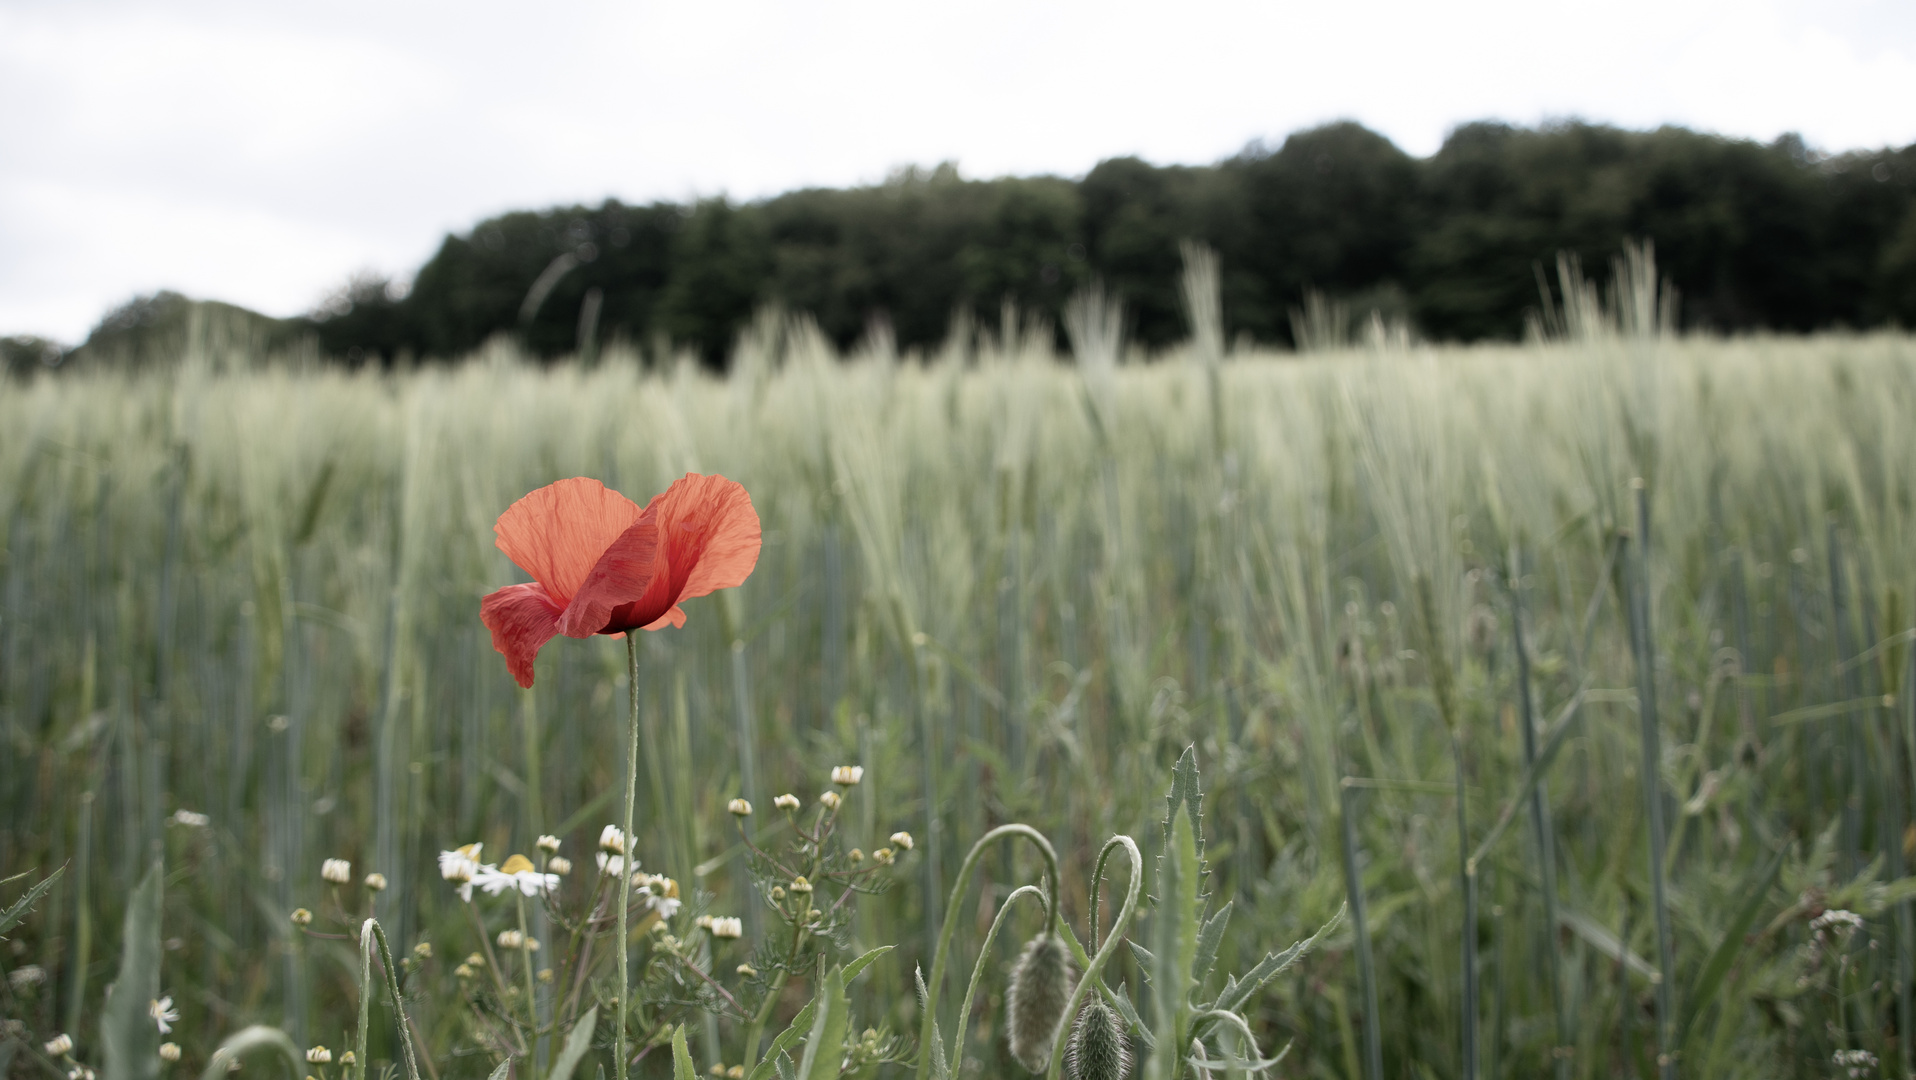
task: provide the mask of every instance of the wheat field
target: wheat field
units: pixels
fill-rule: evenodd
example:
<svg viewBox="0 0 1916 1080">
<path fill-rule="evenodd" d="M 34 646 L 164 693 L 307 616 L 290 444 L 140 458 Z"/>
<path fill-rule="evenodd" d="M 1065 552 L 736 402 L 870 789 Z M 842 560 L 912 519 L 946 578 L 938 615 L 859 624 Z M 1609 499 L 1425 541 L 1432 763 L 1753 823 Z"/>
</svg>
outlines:
<svg viewBox="0 0 1916 1080">
<path fill-rule="evenodd" d="M 1210 890 L 1236 905 L 1225 958 L 1301 938 L 1350 904 L 1332 938 L 1251 1004 L 1260 1038 L 1291 1049 L 1280 1076 L 1638 1076 L 1666 1067 L 1693 1076 L 1831 1076 L 1839 1053 L 1869 1052 L 1868 1076 L 1909 1072 L 1911 766 L 1916 760 L 1916 695 L 1908 693 L 1916 533 L 1916 339 L 1898 335 L 1717 339 L 1589 331 L 1524 345 L 1437 348 L 1390 335 L 1301 355 L 1225 349 L 1214 335 L 1148 361 L 1123 350 L 1109 312 L 1078 310 L 1073 358 L 1042 326 L 970 328 L 935 356 L 896 356 L 880 336 L 842 357 L 802 321 L 767 316 L 742 340 L 728 376 L 612 348 L 594 365 L 534 366 L 502 344 L 458 364 L 360 373 L 201 345 L 165 369 L 0 383 L 0 876 L 68 868 L 6 945 L 8 1009 L 35 1041 L 65 1030 L 85 1044 L 116 964 L 123 900 L 154 857 L 167 865 L 164 972 L 188 1069 L 246 1022 L 282 1024 L 299 1043 L 341 1040 L 354 1006 L 352 949 L 296 939 L 286 913 L 322 902 L 321 860 L 339 857 L 390 879 L 376 910 L 397 944 L 466 953 L 458 901 L 432 871 L 436 851 L 475 840 L 508 852 L 547 832 L 586 854 L 623 786 L 624 644 L 600 638 L 548 646 L 533 691 L 518 690 L 478 621 L 479 596 L 523 577 L 493 545 L 492 522 L 518 496 L 562 476 L 590 475 L 642 502 L 686 471 L 723 473 L 747 486 L 766 530 L 759 567 L 745 587 L 691 603 L 685 628 L 643 635 L 639 858 L 749 916 L 725 802 L 816 795 L 834 764 L 866 769 L 845 829 L 867 846 L 902 828 L 919 838 L 911 874 L 861 910 L 852 936 L 901 946 L 867 978 L 863 1009 L 910 1029 L 912 983 L 970 840 L 1004 821 L 1038 825 L 1066 854 L 1065 916 L 1084 921 L 1087 855 L 1113 830 L 1138 836 L 1152 856 L 1172 762 L 1191 744 L 1202 767 Z M 421 1003 L 420 1028 L 448 1074 L 485 1075 L 453 1013 Z M 988 1002 L 971 1021 L 972 1063 L 982 1076 L 1017 1075 Z M 991 860 L 969 939 L 1029 865 Z M 1123 956 L 1108 977 L 1139 989 L 1139 963 Z"/>
</svg>

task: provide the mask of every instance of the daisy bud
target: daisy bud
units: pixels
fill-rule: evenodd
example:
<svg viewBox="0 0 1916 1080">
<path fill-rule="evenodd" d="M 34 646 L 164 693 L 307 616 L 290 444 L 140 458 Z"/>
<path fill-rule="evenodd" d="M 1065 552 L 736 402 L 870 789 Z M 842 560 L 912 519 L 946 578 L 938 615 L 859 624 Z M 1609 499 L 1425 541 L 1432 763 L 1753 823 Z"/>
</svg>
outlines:
<svg viewBox="0 0 1916 1080">
<path fill-rule="evenodd" d="M 508 929 L 500 932 L 495 941 L 500 948 L 511 951 L 517 951 L 524 946 L 526 939 L 524 934 L 516 929 Z"/>
<path fill-rule="evenodd" d="M 297 926 L 304 926 L 308 925 L 312 922 L 313 916 L 309 910 L 302 907 L 297 909 L 291 914 L 290 918 L 293 924 Z"/>
<path fill-rule="evenodd" d="M 801 805 L 800 800 L 793 794 L 788 793 L 777 796 L 774 800 L 775 808 L 787 811 L 796 811 Z"/>
<path fill-rule="evenodd" d="M 786 895 L 786 890 L 781 886 L 774 886 L 770 893 L 771 899 L 776 902 L 784 899 Z"/>
<path fill-rule="evenodd" d="M 821 795 L 819 801 L 829 810 L 835 811 L 840 806 L 841 798 L 838 792 L 829 790 Z"/>
<path fill-rule="evenodd" d="M 708 914 L 701 915 L 695 919 L 695 925 L 702 929 L 710 930 L 713 923 L 714 917 Z"/>
<path fill-rule="evenodd" d="M 708 1069 L 708 1074 L 714 1077 L 722 1078 L 725 1074 L 725 1066 L 720 1063 L 714 1063 Z"/>
<path fill-rule="evenodd" d="M 161 1044 L 158 1050 L 159 1057 L 164 1061 L 171 1063 L 179 1061 L 182 1054 L 181 1049 L 177 1043 L 166 1042 Z"/>
<path fill-rule="evenodd" d="M 907 851 L 912 850 L 914 846 L 914 841 L 910 833 L 905 831 L 900 831 L 892 834 L 889 839 L 891 844 L 896 848 Z"/>
<path fill-rule="evenodd" d="M 340 1056 L 340 1064 L 349 1066 L 356 1064 L 356 1055 L 354 1051 L 350 1050 L 345 1050 Z"/>
<path fill-rule="evenodd" d="M 1007 1039 L 1013 1056 L 1033 1072 L 1043 1072 L 1048 1065 L 1051 1046 L 1073 988 L 1074 976 L 1065 946 L 1058 935 L 1047 933 L 1033 938 L 1026 946 L 1014 966 L 1007 989 Z"/>
<path fill-rule="evenodd" d="M 852 848 L 847 855 L 849 861 L 855 865 L 862 863 L 865 857 L 863 851 L 857 848 Z"/>
<path fill-rule="evenodd" d="M 850 787 L 861 783 L 863 772 L 862 766 L 852 765 L 843 765 L 832 768 L 831 779 L 834 784 Z"/>
<path fill-rule="evenodd" d="M 351 862 L 343 859 L 329 858 L 323 861 L 321 872 L 322 879 L 333 884 L 348 884 L 352 877 Z"/>
<path fill-rule="evenodd" d="M 386 878 L 382 873 L 375 872 L 367 875 L 364 880 L 365 887 L 370 891 L 377 892 L 383 891 L 389 886 Z"/>
<path fill-rule="evenodd" d="M 602 831 L 599 841 L 599 846 L 602 851 L 617 855 L 625 854 L 626 847 L 625 838 L 617 825 L 606 825 Z"/>
<path fill-rule="evenodd" d="M 719 917 L 713 919 L 709 928 L 713 936 L 720 939 L 736 939 L 742 936 L 742 920 L 737 917 Z"/>
<path fill-rule="evenodd" d="M 747 978 L 756 977 L 758 973 L 754 967 L 748 963 L 742 963 L 735 969 L 737 974 Z"/>
<path fill-rule="evenodd" d="M 744 1080 L 746 1073 L 743 1064 L 730 1066 L 726 1072 L 726 1077 L 730 1080 Z"/>
<path fill-rule="evenodd" d="M 482 954 L 476 952 L 471 954 L 466 958 L 465 963 L 475 968 L 481 968 L 485 966 L 486 960 Z"/>
<path fill-rule="evenodd" d="M 322 1045 L 313 1047 L 306 1051 L 305 1057 L 309 1063 L 324 1064 L 332 1062 L 332 1054 L 330 1050 Z"/>
<path fill-rule="evenodd" d="M 1078 1080 L 1121 1080 L 1129 1074 L 1131 1061 L 1121 1018 L 1099 998 L 1093 996 L 1077 1017 L 1067 1044 L 1066 1073 Z"/>
<path fill-rule="evenodd" d="M 751 815 L 753 811 L 751 804 L 745 798 L 733 798 L 728 804 L 727 808 L 730 813 L 739 817 L 746 817 Z"/>
<path fill-rule="evenodd" d="M 423 941 L 416 944 L 413 951 L 415 957 L 421 960 L 431 959 L 433 952 L 430 942 Z"/>
<path fill-rule="evenodd" d="M 455 968 L 454 973 L 460 979 L 468 979 L 474 976 L 474 970 L 470 965 L 462 963 Z"/>
<path fill-rule="evenodd" d="M 537 973 L 537 978 L 539 982 L 549 984 L 554 981 L 554 973 L 552 968 L 541 968 Z"/>
<path fill-rule="evenodd" d="M 572 869 L 572 861 L 562 856 L 554 856 L 548 860 L 547 868 L 548 872 L 562 876 L 568 876 Z"/>
<path fill-rule="evenodd" d="M 789 888 L 792 893 L 799 894 L 809 894 L 814 889 L 805 876 L 801 875 L 792 880 Z"/>
<path fill-rule="evenodd" d="M 549 834 L 541 834 L 536 841 L 536 848 L 549 854 L 557 852 L 562 844 L 560 838 Z"/>
<path fill-rule="evenodd" d="M 873 852 L 872 857 L 874 861 L 881 865 L 889 865 L 895 860 L 895 852 L 890 847 L 880 847 Z"/>
<path fill-rule="evenodd" d="M 526 952 L 531 953 L 539 951 L 541 947 L 540 940 L 529 936 L 524 939 L 524 947 Z"/>
<path fill-rule="evenodd" d="M 68 1034 L 62 1033 L 43 1044 L 43 1049 L 48 1056 L 57 1057 L 65 1056 L 71 1052 L 74 1046 L 72 1039 Z"/>
</svg>

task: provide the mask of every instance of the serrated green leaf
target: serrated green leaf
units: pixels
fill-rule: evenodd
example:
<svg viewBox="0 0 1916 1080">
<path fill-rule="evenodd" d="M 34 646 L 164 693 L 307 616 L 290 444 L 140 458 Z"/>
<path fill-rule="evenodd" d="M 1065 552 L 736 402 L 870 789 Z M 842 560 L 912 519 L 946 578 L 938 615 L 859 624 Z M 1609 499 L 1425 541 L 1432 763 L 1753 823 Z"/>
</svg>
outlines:
<svg viewBox="0 0 1916 1080">
<path fill-rule="evenodd" d="M 1151 1080 L 1173 1080 L 1180 1070 L 1179 1049 L 1185 1046 L 1190 1014 L 1190 989 L 1199 936 L 1198 869 L 1195 828 L 1189 807 L 1174 813 L 1167 849 L 1160 863 L 1160 905 L 1154 914 L 1153 939 L 1154 968 L 1151 985 L 1159 1044 L 1148 1071 Z"/>
<path fill-rule="evenodd" d="M 155 863 L 130 896 L 124 917 L 120 970 L 107 999 L 102 1020 L 106 1080 L 156 1080 L 159 1074 L 158 1048 L 161 1034 L 149 1009 L 160 996 L 162 881 L 161 864 Z"/>
<path fill-rule="evenodd" d="M 1106 994 L 1106 999 L 1120 1015 L 1131 1032 L 1143 1042 L 1147 1052 L 1155 1051 L 1157 1043 L 1156 1038 L 1140 1017 L 1130 997 L 1127 985 L 1121 983 L 1119 988 Z"/>
<path fill-rule="evenodd" d="M 797 1080 L 834 1080 L 839 1073 L 845 1036 L 850 1022 L 850 1007 L 845 992 L 842 970 L 834 969 L 826 977 L 815 999 L 818 1008 L 797 1071 Z"/>
<path fill-rule="evenodd" d="M 0 934 L 4 934 L 22 921 L 25 917 L 61 876 L 66 868 L 62 865 L 33 887 L 3 913 L 0 913 Z"/>
<path fill-rule="evenodd" d="M 671 1041 L 674 1080 L 698 1080 L 696 1068 L 689 1053 L 684 1025 L 680 1024 L 673 1030 Z"/>
<path fill-rule="evenodd" d="M 1150 985 L 1156 962 L 1155 955 L 1148 949 L 1134 941 L 1127 939 L 1126 944 L 1130 947 L 1142 973 L 1146 986 Z"/>
<path fill-rule="evenodd" d="M 597 1009 L 596 1004 L 583 1015 L 573 1027 L 549 1075 L 549 1080 L 569 1080 L 578 1064 L 590 1050 L 596 1029 Z"/>
<path fill-rule="evenodd" d="M 1251 996 L 1308 953 L 1343 920 L 1346 908 L 1343 904 L 1339 910 L 1309 938 L 1295 944 L 1282 952 L 1269 954 L 1240 980 L 1231 982 L 1211 1008 L 1237 1012 Z"/>
<path fill-rule="evenodd" d="M 1183 752 L 1174 766 L 1172 784 L 1167 796 L 1167 812 L 1163 823 L 1164 851 L 1169 853 L 1174 823 L 1181 806 L 1189 814 L 1194 833 L 1197 858 L 1198 897 L 1205 898 L 1201 882 L 1207 872 L 1203 860 L 1202 814 L 1200 781 L 1194 745 L 1189 745 Z M 1155 897 L 1157 903 L 1162 904 L 1163 896 Z M 1160 865 L 1164 856 L 1160 855 Z"/>
<path fill-rule="evenodd" d="M 1233 902 L 1226 902 L 1216 913 L 1206 919 L 1198 936 L 1196 956 L 1192 973 L 1194 986 L 1201 987 L 1210 976 L 1215 966 L 1217 953 L 1233 908 Z"/>
<path fill-rule="evenodd" d="M 227 1080 L 229 1075 L 227 1065 L 261 1049 L 273 1050 L 295 1080 L 303 1074 L 303 1059 L 300 1051 L 282 1030 L 264 1025 L 252 1025 L 227 1038 L 210 1056 L 201 1076 L 201 1080 Z"/>
<path fill-rule="evenodd" d="M 872 949 L 844 966 L 843 981 L 848 984 L 869 965 L 884 954 L 893 950 L 896 946 L 886 945 Z"/>
</svg>

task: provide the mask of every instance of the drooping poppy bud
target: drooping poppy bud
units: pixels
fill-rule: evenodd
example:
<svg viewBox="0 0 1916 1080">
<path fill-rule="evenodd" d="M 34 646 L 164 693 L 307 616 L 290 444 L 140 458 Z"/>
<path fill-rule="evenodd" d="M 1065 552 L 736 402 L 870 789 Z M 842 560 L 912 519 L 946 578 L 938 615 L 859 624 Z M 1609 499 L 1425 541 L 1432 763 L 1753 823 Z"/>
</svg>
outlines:
<svg viewBox="0 0 1916 1080">
<path fill-rule="evenodd" d="M 1029 941 L 1012 969 L 1007 995 L 1007 1037 L 1012 1055 L 1034 1073 L 1043 1073 L 1048 1066 L 1051 1048 L 1074 986 L 1075 977 L 1065 945 L 1057 935 L 1045 932 Z"/>
<path fill-rule="evenodd" d="M 1117 1013 L 1094 995 L 1079 1013 L 1067 1044 L 1066 1075 L 1075 1080 L 1123 1080 L 1129 1073 L 1131 1062 L 1122 1022 Z"/>
</svg>

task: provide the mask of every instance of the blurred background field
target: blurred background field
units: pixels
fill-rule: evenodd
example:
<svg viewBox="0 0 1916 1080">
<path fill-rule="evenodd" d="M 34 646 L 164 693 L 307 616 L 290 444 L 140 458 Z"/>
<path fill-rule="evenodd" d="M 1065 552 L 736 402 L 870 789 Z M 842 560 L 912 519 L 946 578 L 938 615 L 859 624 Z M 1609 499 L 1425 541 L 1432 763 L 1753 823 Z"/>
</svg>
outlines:
<svg viewBox="0 0 1916 1080">
<path fill-rule="evenodd" d="M 1254 1006 L 1267 1047 L 1294 1040 L 1287 1075 L 1362 1077 L 1368 1030 L 1389 1076 L 1455 1077 L 1465 1012 L 1454 766 L 1435 688 L 1454 703 L 1473 849 L 1516 795 L 1526 764 L 1513 605 L 1520 602 L 1539 734 L 1586 690 L 1546 775 L 1548 852 L 1521 813 L 1483 860 L 1474 934 L 1483 1075 L 1649 1076 L 1657 1046 L 1655 937 L 1626 572 L 1643 539 L 1631 480 L 1644 479 L 1676 1013 L 1690 1075 L 1828 1076 L 1837 1050 L 1864 1049 L 1905 1070 L 1911 940 L 1904 882 L 1916 716 L 1906 687 L 1916 562 L 1916 342 L 1901 334 L 1686 339 L 1659 329 L 1654 291 L 1549 314 L 1529 345 L 1417 346 L 1380 318 L 1366 330 L 1303 310 L 1294 325 L 1328 327 L 1304 355 L 1229 348 L 1198 292 L 1196 332 L 1149 360 L 1122 345 L 1116 311 L 1086 292 L 1067 310 L 1068 354 L 1041 321 L 961 322 L 938 348 L 904 354 L 880 331 L 843 354 L 807 320 L 761 315 L 718 377 L 693 358 L 608 348 L 591 364 L 544 366 L 497 342 L 460 364 L 354 371 L 262 354 L 200 326 L 171 363 L 0 382 L 0 732 L 0 875 L 69 868 L 0 957 L 9 972 L 36 963 L 45 981 L 12 980 L 9 1016 L 86 1041 L 117 952 L 122 899 L 156 853 L 168 864 L 164 975 L 189 1069 L 242 1023 L 283 1023 L 300 1043 L 341 1041 L 353 1001 L 351 950 L 293 944 L 288 911 L 320 905 L 325 857 L 388 876 L 376 908 L 400 948 L 430 940 L 446 968 L 475 946 L 433 854 L 476 839 L 503 855 L 554 831 L 583 865 L 622 780 L 623 644 L 561 639 L 541 655 L 535 690 L 518 691 L 477 618 L 482 593 L 523 577 L 492 545 L 492 521 L 518 495 L 561 476 L 590 475 L 642 501 L 686 471 L 719 472 L 745 483 L 764 522 L 766 547 L 747 586 L 691 605 L 685 629 L 644 635 L 640 860 L 744 914 L 725 800 L 823 791 L 831 765 L 863 764 L 847 840 L 870 847 L 898 828 L 919 838 L 910 880 L 862 909 L 857 938 L 902 946 L 868 976 L 863 1008 L 909 1026 L 910 978 L 962 853 L 990 825 L 1027 820 L 1067 849 L 1066 914 L 1081 925 L 1088 855 L 1115 829 L 1154 851 L 1171 762 L 1192 743 L 1204 770 L 1212 888 L 1238 905 L 1223 965 L 1308 935 L 1362 884 L 1365 942 L 1351 923 Z M 458 1016 L 421 1009 L 428 1043 L 451 1074 L 481 1076 L 492 1062 L 459 1054 Z M 1013 1074 L 989 1009 L 972 1028 L 982 1076 Z M 1864 916 L 1853 936 L 1811 928 L 1827 906 Z M 996 860 L 974 934 L 1019 868 Z"/>
</svg>

